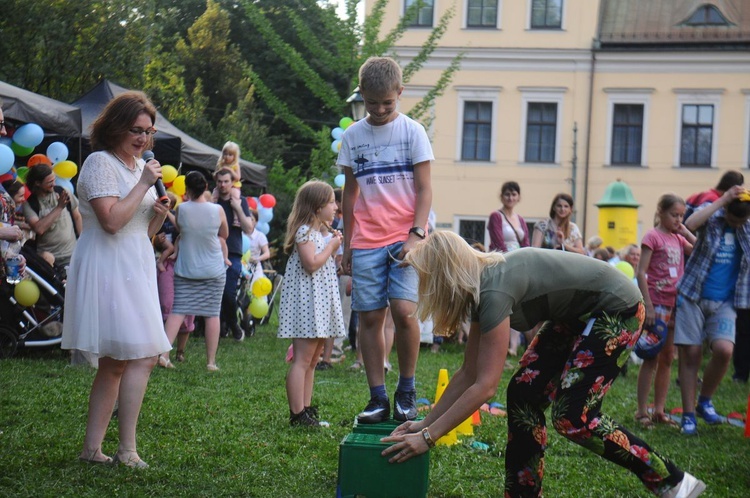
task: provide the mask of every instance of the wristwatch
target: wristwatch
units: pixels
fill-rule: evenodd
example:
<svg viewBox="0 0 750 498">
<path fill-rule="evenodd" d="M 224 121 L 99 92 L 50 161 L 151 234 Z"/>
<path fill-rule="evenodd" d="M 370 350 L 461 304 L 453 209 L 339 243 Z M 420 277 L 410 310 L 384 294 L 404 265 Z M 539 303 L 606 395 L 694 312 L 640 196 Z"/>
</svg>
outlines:
<svg viewBox="0 0 750 498">
<path fill-rule="evenodd" d="M 426 233 L 424 229 L 420 227 L 416 226 L 410 229 L 408 233 L 417 235 L 420 239 L 425 239 L 426 235 Z"/>
</svg>

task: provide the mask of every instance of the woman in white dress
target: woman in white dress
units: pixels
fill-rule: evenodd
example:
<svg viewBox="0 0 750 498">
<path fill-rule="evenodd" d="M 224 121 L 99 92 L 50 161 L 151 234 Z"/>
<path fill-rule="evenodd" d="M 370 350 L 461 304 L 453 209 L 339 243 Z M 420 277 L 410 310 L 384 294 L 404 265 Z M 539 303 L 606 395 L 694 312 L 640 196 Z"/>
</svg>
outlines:
<svg viewBox="0 0 750 498">
<path fill-rule="evenodd" d="M 66 349 L 81 350 L 98 359 L 98 369 L 90 394 L 86 433 L 80 460 L 91 463 L 119 463 L 136 468 L 148 467 L 136 452 L 136 425 L 150 374 L 160 354 L 171 349 L 163 328 L 156 283 L 156 267 L 150 239 L 160 228 L 169 208 L 159 203 L 153 185 L 161 175 L 161 167 L 155 159 L 146 163 L 138 157 L 152 144 L 156 109 L 142 92 L 127 92 L 110 101 L 92 126 L 91 141 L 94 152 L 84 162 L 78 182 L 78 192 L 84 227 L 69 266 L 62 347 Z M 118 400 L 119 445 L 114 460 L 102 452 L 102 444 L 116 400 Z"/>
</svg>

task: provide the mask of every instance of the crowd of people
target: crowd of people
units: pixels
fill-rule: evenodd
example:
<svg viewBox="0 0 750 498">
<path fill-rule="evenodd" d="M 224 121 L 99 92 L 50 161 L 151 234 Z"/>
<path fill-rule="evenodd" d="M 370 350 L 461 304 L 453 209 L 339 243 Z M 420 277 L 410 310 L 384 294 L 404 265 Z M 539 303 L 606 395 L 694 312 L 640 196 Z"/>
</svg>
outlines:
<svg viewBox="0 0 750 498">
<path fill-rule="evenodd" d="M 385 441 L 395 443 L 382 453 L 393 462 L 402 462 L 426 451 L 495 394 L 507 357 L 526 347 L 507 389 L 508 433 L 505 488 L 507 496 L 541 496 L 547 438 L 544 410 L 551 405 L 553 427 L 564 437 L 633 472 L 654 494 L 667 497 L 698 496 L 706 486 L 599 410 L 604 396 L 634 351 L 640 360 L 635 421 L 643 429 L 659 424 L 675 425 L 685 436 L 698 433 L 697 416 L 710 425 L 723 421 L 712 401 L 734 357 L 734 381 L 747 383 L 750 372 L 750 197 L 740 172 L 728 171 L 715 188 L 684 199 L 670 193 L 660 197 L 653 226 L 640 241 L 615 251 L 595 236 L 586 241 L 573 219 L 574 199 L 564 192 L 553 197 L 548 217 L 530 227 L 517 210 L 522 191 L 518 182 L 505 182 L 500 189 L 501 208 L 489 215 L 489 252 L 478 250 L 452 232 L 429 230 L 432 149 L 423 127 L 397 110 L 403 86 L 400 66 L 388 57 L 372 57 L 360 67 L 359 86 L 369 115 L 346 130 L 338 160 L 346 178 L 343 192 L 315 179 L 299 187 L 288 221 L 283 249 L 289 256 L 280 300 L 278 338 L 291 339 L 286 387 L 290 426 L 324 426 L 313 400 L 314 373 L 341 349 L 347 329 L 369 387 L 367 406 L 357 415 L 358 424 L 375 424 L 392 418 L 401 423 Z M 153 185 L 162 176 L 159 162 L 140 158 L 152 146 L 156 115 L 154 105 L 141 92 L 128 92 L 112 99 L 92 126 L 93 151 L 81 168 L 76 195 L 55 185 L 52 170 L 43 164 L 31 167 L 25 185 L 9 181 L 0 192 L 3 220 L 0 239 L 32 243 L 42 257 L 67 275 L 62 348 L 89 354 L 98 368 L 90 393 L 85 439 L 79 458 L 87 463 L 119 463 L 136 468 L 148 467 L 136 450 L 136 425 L 151 371 L 157 364 L 171 369 L 170 346 L 177 340 L 175 360 L 182 362 L 195 315 L 205 320 L 206 370 L 216 372 L 219 336 L 245 337 L 237 318 L 237 292 L 244 263 L 255 280 L 263 275 L 261 262 L 271 257 L 266 237 L 255 228 L 257 217 L 239 191 L 239 146 L 227 141 L 219 158 L 213 192 L 201 172 L 187 174 L 185 200 L 160 203 Z M 465 331 L 465 360 L 436 405 L 423 420 L 417 418 L 415 376 L 420 347 L 420 322 L 431 321 L 437 336 Z M 665 412 L 672 367 L 677 352 L 683 418 L 678 424 Z M 102 452 L 103 437 L 117 403 L 120 442 L 113 458 Z M 391 344 L 397 346 L 398 378 L 391 406 L 385 376 Z M 711 354 L 699 387 L 698 377 L 705 344 Z M 243 262 L 243 237 L 250 241 L 252 255 Z M 621 261 L 633 267 L 630 277 L 619 270 Z M 648 405 L 652 383 L 654 387 L 653 409 Z"/>
</svg>

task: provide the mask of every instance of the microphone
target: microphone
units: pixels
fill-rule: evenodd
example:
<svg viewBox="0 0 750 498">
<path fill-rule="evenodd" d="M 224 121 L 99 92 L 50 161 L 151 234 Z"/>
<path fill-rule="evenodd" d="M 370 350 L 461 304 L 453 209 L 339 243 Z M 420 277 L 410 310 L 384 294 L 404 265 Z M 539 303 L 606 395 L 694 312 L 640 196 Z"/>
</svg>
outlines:
<svg viewBox="0 0 750 498">
<path fill-rule="evenodd" d="M 157 195 L 158 201 L 164 205 L 169 205 L 170 201 L 166 193 L 165 187 L 161 178 L 158 178 L 154 185 Z M 154 153 L 150 150 L 145 150 L 142 155 L 142 158 L 146 163 L 154 158 Z"/>
</svg>

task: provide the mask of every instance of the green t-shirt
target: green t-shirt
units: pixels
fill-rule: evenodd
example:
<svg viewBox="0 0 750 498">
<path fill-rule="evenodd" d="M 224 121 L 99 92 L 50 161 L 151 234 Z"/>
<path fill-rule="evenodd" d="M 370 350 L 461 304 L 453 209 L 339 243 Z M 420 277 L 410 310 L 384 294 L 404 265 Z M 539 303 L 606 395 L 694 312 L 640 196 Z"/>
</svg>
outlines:
<svg viewBox="0 0 750 498">
<path fill-rule="evenodd" d="M 506 261 L 486 268 L 481 275 L 479 304 L 472 307 L 471 319 L 479 322 L 481 333 L 489 332 L 510 315 L 510 326 L 517 330 L 529 330 L 541 321 L 550 320 L 570 323 L 587 314 L 605 311 L 611 313 L 624 311 L 636 305 L 642 298 L 640 291 L 627 276 L 611 265 L 593 258 L 568 252 L 531 248 L 523 248 L 504 254 Z"/>
</svg>

